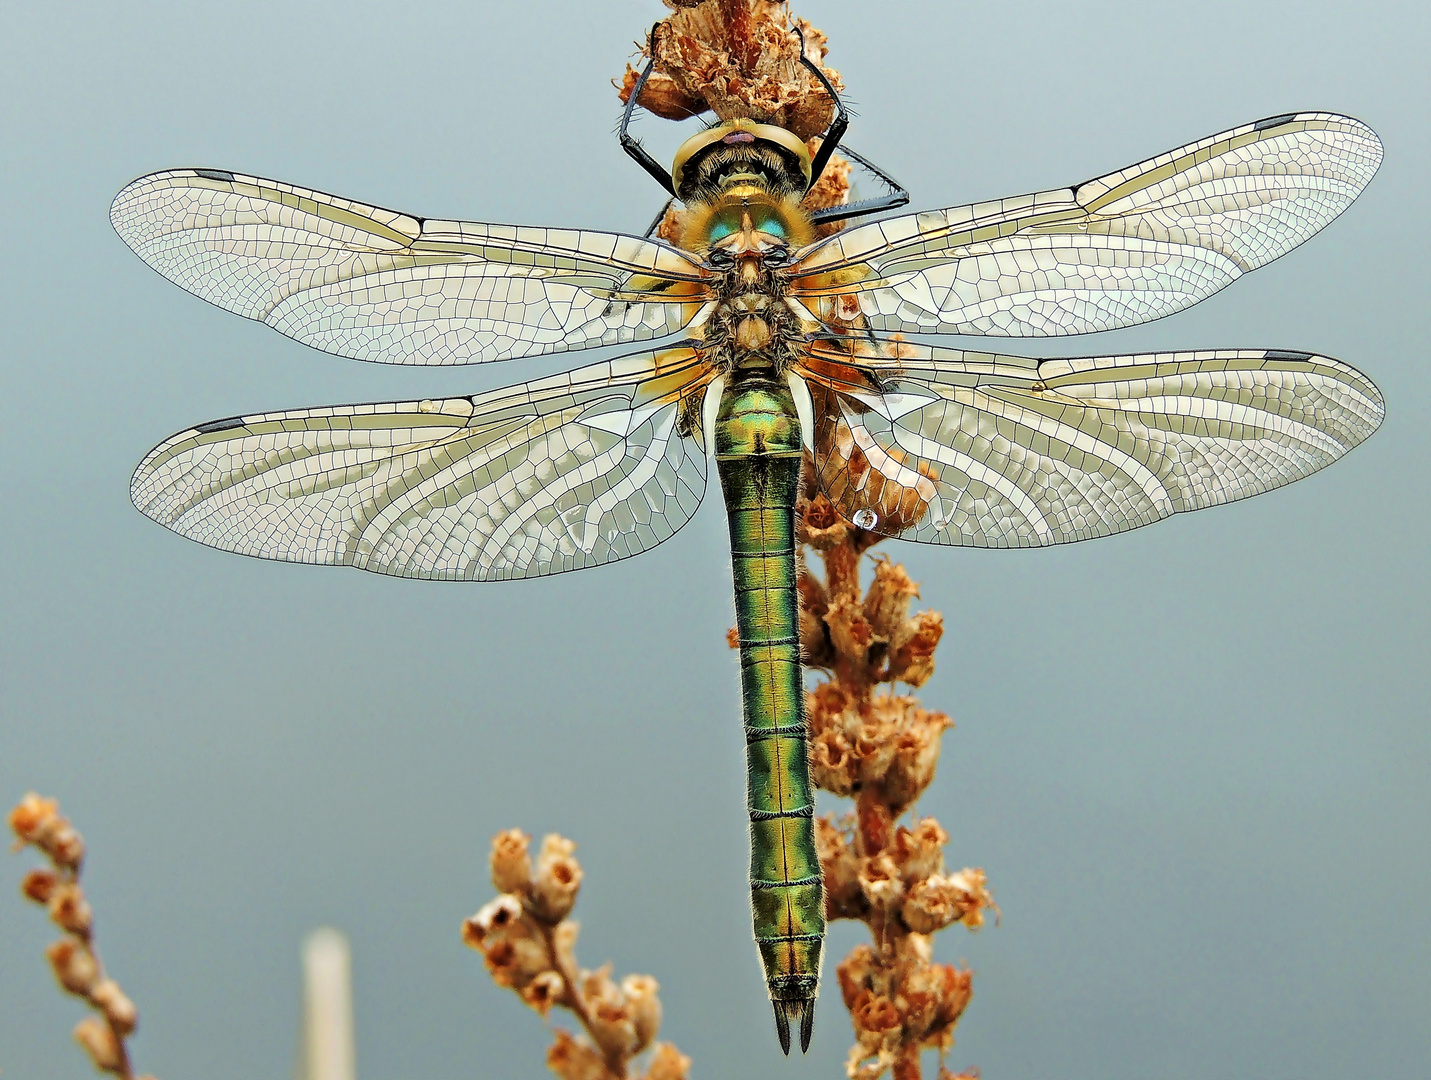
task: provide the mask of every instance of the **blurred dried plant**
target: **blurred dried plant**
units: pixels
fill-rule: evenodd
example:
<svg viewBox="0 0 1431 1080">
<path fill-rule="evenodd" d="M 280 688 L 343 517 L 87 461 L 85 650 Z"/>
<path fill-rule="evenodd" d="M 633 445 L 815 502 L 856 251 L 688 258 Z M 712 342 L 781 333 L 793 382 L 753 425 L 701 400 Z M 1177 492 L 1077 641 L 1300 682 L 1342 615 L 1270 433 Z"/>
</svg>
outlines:
<svg viewBox="0 0 1431 1080">
<path fill-rule="evenodd" d="M 80 877 L 85 850 L 83 838 L 59 811 L 57 802 L 29 792 L 9 814 L 9 824 L 16 837 L 15 850 L 31 845 L 48 858 L 50 867 L 33 869 L 22 881 L 21 892 L 28 899 L 47 908 L 51 920 L 64 934 L 45 951 L 61 989 L 86 1001 L 98 1014 L 84 1018 L 74 1029 L 74 1036 L 99 1071 L 127 1080 L 134 1079 L 126 1041 L 137 1027 L 137 1010 L 115 981 L 107 976 L 95 950 L 93 938 L 93 912 L 81 888 Z"/>
<path fill-rule="evenodd" d="M 530 837 L 515 828 L 494 836 L 490 861 L 493 884 L 500 894 L 462 924 L 464 943 L 482 953 L 494 982 L 513 991 L 544 1018 L 554 1006 L 572 1011 L 585 1030 L 585 1037 L 575 1037 L 559 1028 L 547 1056 L 548 1067 L 563 1080 L 685 1080 L 692 1062 L 671 1044 L 655 1042 L 662 1016 L 656 979 L 643 975 L 629 975 L 618 984 L 612 979 L 610 964 L 596 970 L 581 969 L 574 954 L 579 924 L 569 919 L 583 875 L 573 854 L 575 843 L 555 834 L 545 836 L 534 864 L 529 851 Z M 643 1072 L 631 1072 L 634 1057 L 651 1050 Z"/>
</svg>

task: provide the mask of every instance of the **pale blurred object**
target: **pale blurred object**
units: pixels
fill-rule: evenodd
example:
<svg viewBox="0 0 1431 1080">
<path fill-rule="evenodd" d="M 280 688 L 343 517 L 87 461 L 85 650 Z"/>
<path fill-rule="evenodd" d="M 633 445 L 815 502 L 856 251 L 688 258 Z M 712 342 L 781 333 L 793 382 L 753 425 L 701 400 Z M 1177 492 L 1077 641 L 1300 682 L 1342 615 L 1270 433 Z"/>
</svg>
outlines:
<svg viewBox="0 0 1431 1080">
<path fill-rule="evenodd" d="M 355 1048 L 352 1003 L 350 949 L 346 938 L 340 931 L 325 927 L 312 932 L 303 943 L 304 1011 L 298 1072 L 298 1080 L 355 1080 Z"/>
</svg>

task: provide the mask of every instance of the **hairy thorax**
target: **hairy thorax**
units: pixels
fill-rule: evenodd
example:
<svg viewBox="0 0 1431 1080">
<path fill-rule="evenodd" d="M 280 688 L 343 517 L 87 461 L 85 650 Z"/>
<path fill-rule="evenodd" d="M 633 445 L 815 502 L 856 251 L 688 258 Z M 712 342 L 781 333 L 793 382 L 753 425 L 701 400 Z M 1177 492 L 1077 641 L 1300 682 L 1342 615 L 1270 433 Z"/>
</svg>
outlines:
<svg viewBox="0 0 1431 1080">
<path fill-rule="evenodd" d="M 801 324 L 785 301 L 787 280 L 780 272 L 761 268 L 751 259 L 743 266 L 724 273 L 717 287 L 717 305 L 706 325 L 705 335 L 709 358 L 728 372 L 754 368 L 769 368 L 780 374 L 795 360 L 795 345 L 803 333 Z"/>
<path fill-rule="evenodd" d="M 787 301 L 792 248 L 806 242 L 809 225 L 791 201 L 774 198 L 754 186 L 733 191 L 698 208 L 687 243 L 704 257 L 713 274 L 716 306 L 703 328 L 707 358 L 729 373 L 759 368 L 781 374 L 796 360 L 795 345 L 806 329 Z"/>
</svg>

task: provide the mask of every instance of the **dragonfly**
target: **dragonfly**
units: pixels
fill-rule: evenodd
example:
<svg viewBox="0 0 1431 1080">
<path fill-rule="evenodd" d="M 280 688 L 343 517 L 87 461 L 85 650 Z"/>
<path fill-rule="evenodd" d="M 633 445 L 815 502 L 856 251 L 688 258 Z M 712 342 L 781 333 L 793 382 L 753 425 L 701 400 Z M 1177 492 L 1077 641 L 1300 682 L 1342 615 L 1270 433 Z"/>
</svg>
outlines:
<svg viewBox="0 0 1431 1080">
<path fill-rule="evenodd" d="M 620 144 L 684 209 L 680 239 L 418 217 L 290 184 L 214 168 L 174 169 L 137 178 L 114 199 L 110 218 L 120 237 L 153 269 L 195 295 L 327 353 L 382 363 L 439 367 L 606 348 L 599 363 L 477 395 L 269 411 L 198 423 L 161 442 L 137 465 L 129 493 L 139 511 L 184 537 L 236 554 L 428 579 L 485 581 L 553 575 L 635 556 L 669 539 L 696 513 L 714 460 L 728 515 L 746 738 L 753 926 L 783 1051 L 810 1043 L 826 926 L 807 751 L 797 591 L 796 502 L 803 467 L 842 516 L 868 532 L 930 544 L 1003 548 L 1050 546 L 1119 533 L 1181 513 L 1256 495 L 1315 473 L 1370 436 L 1385 413 L 1378 387 L 1349 364 L 1293 349 L 1217 349 L 1040 359 L 938 344 L 940 336 L 1037 337 L 1086 334 L 1144 323 L 1181 311 L 1298 246 L 1344 211 L 1371 180 L 1383 156 L 1377 135 L 1357 119 L 1326 112 L 1287 113 L 1230 129 L 1081 184 L 966 206 L 878 218 L 819 238 L 818 225 L 898 209 L 908 192 L 866 159 L 844 150 L 891 189 L 882 197 L 808 213 L 801 205 L 847 131 L 848 113 L 818 67 L 805 60 L 837 108 L 815 152 L 786 129 L 747 118 L 714 123 L 684 143 L 667 171 L 626 130 L 651 64 L 628 98 Z"/>
</svg>

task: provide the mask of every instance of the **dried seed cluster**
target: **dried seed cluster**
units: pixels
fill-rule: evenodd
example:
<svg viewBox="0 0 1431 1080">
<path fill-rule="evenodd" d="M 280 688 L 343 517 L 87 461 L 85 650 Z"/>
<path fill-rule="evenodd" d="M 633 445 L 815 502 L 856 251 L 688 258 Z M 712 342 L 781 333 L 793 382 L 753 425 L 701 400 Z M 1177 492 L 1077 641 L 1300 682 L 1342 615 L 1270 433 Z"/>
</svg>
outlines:
<svg viewBox="0 0 1431 1080">
<path fill-rule="evenodd" d="M 856 799 L 855 811 L 837 823 L 828 815 L 815 822 L 825 884 L 827 919 L 857 919 L 868 923 L 873 943 L 857 947 L 838 967 L 839 984 L 857 1038 L 846 1063 L 850 1080 L 873 1080 L 890 1070 L 896 1080 L 918 1080 L 921 1052 L 928 1047 L 944 1055 L 952 1045 L 954 1029 L 972 994 L 971 971 L 932 962 L 932 934 L 956 923 L 978 930 L 993 902 L 979 868 L 948 872 L 943 851 L 949 836 L 932 816 L 896 824 L 934 778 L 942 733 L 953 725 L 947 715 L 923 709 L 913 696 L 894 694 L 894 682 L 920 687 L 931 677 L 944 623 L 937 611 L 909 612 L 918 590 L 901 565 L 877 558 L 873 583 L 862 594 L 859 577 L 860 559 L 881 538 L 844 520 L 817 488 L 813 463 L 807 459 L 800 514 L 802 549 L 817 552 L 824 566 L 823 579 L 801 565 L 802 641 L 806 664 L 830 676 L 807 695 L 813 779 L 822 789 Z M 884 683 L 890 692 L 874 693 Z"/>
<path fill-rule="evenodd" d="M 896 1080 L 912 1080 L 920 1076 L 920 1052 L 928 1047 L 944 1054 L 952 1047 L 954 1028 L 972 996 L 972 972 L 932 961 L 932 933 L 958 922 L 973 930 L 982 926 L 985 909 L 994 906 L 981 870 L 971 868 L 950 874 L 944 867 L 942 847 L 949 837 L 932 817 L 920 819 L 913 829 L 898 826 L 881 849 L 871 846 L 869 832 L 853 819 L 836 825 L 827 817 L 817 821 L 817 836 L 827 888 L 827 917 L 859 919 L 869 924 L 874 944 L 857 946 L 836 968 L 842 997 L 851 1015 L 856 1041 L 847 1060 L 847 1075 L 854 1080 L 872 1080 L 891 1069 Z"/>
<path fill-rule="evenodd" d="M 808 701 L 813 777 L 821 788 L 843 796 L 875 791 L 896 816 L 912 804 L 933 779 L 941 734 L 953 724 L 946 715 L 922 709 L 914 697 L 892 693 L 893 683 L 922 686 L 934 672 L 933 653 L 943 633 L 942 616 L 932 610 L 909 615 L 910 602 L 919 592 L 901 565 L 877 559 L 873 583 L 861 596 L 858 564 L 864 552 L 880 538 L 841 519 L 824 495 L 814 489 L 814 470 L 807 466 L 802 542 L 821 556 L 825 566 L 824 581 L 804 567 L 800 576 L 802 642 L 806 666 L 831 672 L 832 678 L 815 688 Z M 890 685 L 891 693 L 874 696 L 873 689 L 881 683 Z"/>
<path fill-rule="evenodd" d="M 462 924 L 463 942 L 482 953 L 494 982 L 517 992 L 521 999 L 545 1018 L 553 1006 L 569 1009 L 581 1022 L 587 1037 L 575 1037 L 559 1029 L 546 1057 L 549 1068 L 563 1080 L 623 1080 L 636 1075 L 648 1080 L 686 1080 L 691 1061 L 669 1043 L 655 1043 L 661 1020 L 657 981 L 646 975 L 629 975 L 618 984 L 612 979 L 610 964 L 596 970 L 580 969 L 574 952 L 579 925 L 570 919 L 582 878 L 573 842 L 555 834 L 545 836 L 534 863 L 530 854 L 530 838 L 515 828 L 494 836 L 490 863 L 493 883 L 500 894 Z M 651 1049 L 644 1073 L 631 1073 L 632 1058 Z"/>
<path fill-rule="evenodd" d="M 48 858 L 50 867 L 32 870 L 23 880 L 21 888 L 24 897 L 47 908 L 51 921 L 65 933 L 45 950 L 58 983 L 66 992 L 86 1000 L 99 1014 L 85 1018 L 75 1027 L 74 1036 L 99 1071 L 129 1080 L 134 1080 L 125 1039 L 137 1029 L 137 1009 L 112 978 L 107 977 L 93 944 L 93 913 L 79 881 L 85 849 L 83 838 L 60 812 L 56 801 L 30 792 L 11 811 L 8 822 L 17 839 L 16 847 L 33 846 Z"/>
<path fill-rule="evenodd" d="M 656 67 L 638 104 L 659 116 L 676 121 L 711 110 L 723 121 L 746 117 L 785 128 L 804 140 L 820 135 L 834 118 L 833 103 L 800 63 L 800 41 L 791 30 L 798 28 L 803 36 L 806 57 L 820 66 L 837 91 L 843 88 L 838 72 L 824 66 L 827 36 L 803 19 L 791 20 L 785 4 L 764 0 L 665 0 L 674 12 L 655 28 Z M 629 64 L 619 87 L 623 104 L 633 89 L 639 74 Z"/>
</svg>

